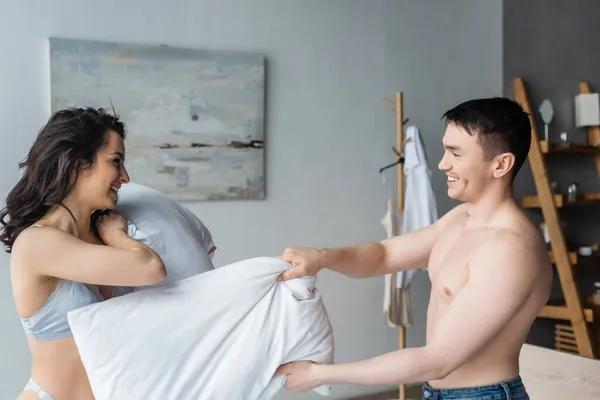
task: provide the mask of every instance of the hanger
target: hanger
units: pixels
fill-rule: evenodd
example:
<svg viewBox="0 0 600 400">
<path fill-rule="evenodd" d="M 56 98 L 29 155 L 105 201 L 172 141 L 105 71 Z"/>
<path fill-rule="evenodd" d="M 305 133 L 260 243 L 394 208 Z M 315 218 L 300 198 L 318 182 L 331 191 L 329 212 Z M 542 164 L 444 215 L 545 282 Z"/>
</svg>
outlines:
<svg viewBox="0 0 600 400">
<path fill-rule="evenodd" d="M 379 173 L 381 173 L 385 170 L 395 166 L 399 164 L 403 164 L 405 160 L 403 155 L 394 147 L 392 147 L 393 152 L 398 156 L 398 160 L 395 162 L 379 169 Z M 408 138 L 407 140 L 403 142 L 403 145 L 410 142 L 412 138 Z"/>
<path fill-rule="evenodd" d="M 379 173 L 381 173 L 385 170 L 395 166 L 399 164 L 403 164 L 404 162 L 404 158 L 403 154 L 394 147 L 392 145 L 392 148 L 393 152 L 397 155 L 398 159 L 397 161 L 391 164 L 385 166 L 379 169 Z M 402 146 L 403 146 L 411 141 L 411 138 L 407 138 L 409 139 L 404 140 L 402 144 Z M 403 123 L 403 125 L 407 123 L 410 120 L 407 118 Z"/>
<path fill-rule="evenodd" d="M 397 165 L 400 164 L 404 163 L 404 157 L 400 157 L 397 161 L 393 163 L 383 167 L 379 169 L 379 172 L 380 174 L 387 169 L 388 169 Z"/>
</svg>

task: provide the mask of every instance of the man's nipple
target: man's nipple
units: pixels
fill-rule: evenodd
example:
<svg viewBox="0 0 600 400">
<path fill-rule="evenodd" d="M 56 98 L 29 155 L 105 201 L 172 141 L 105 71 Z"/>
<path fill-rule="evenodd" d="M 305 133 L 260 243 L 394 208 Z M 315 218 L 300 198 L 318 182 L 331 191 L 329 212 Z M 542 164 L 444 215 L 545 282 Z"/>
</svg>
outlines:
<svg viewBox="0 0 600 400">
<path fill-rule="evenodd" d="M 446 287 L 443 287 L 443 292 L 446 296 L 451 297 L 452 295 L 452 293 L 450 289 Z"/>
</svg>

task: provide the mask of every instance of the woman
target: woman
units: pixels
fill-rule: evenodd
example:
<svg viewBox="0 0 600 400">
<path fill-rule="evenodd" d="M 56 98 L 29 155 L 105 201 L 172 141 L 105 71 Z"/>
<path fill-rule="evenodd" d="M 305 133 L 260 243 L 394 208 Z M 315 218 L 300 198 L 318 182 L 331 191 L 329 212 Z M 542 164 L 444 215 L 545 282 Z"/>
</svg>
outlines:
<svg viewBox="0 0 600 400">
<path fill-rule="evenodd" d="M 125 153 L 124 147 L 125 127 L 116 116 L 109 115 L 105 111 L 87 108 L 63 110 L 54 114 L 40 132 L 26 159 L 20 166 L 25 169 L 23 176 L 8 195 L 6 207 L 0 214 L 1 231 L 0 238 L 11 255 L 10 270 L 14 298 L 28 341 L 33 359 L 30 379 L 18 399 L 93 400 L 93 395 L 68 324 L 67 312 L 112 297 L 111 286 L 137 286 L 153 284 L 164 279 L 166 272 L 161 258 L 148 247 L 128 237 L 126 221 L 119 215 L 110 213 L 95 219 L 96 210 L 112 210 L 117 202 L 119 187 L 130 180 L 124 165 Z"/>
</svg>

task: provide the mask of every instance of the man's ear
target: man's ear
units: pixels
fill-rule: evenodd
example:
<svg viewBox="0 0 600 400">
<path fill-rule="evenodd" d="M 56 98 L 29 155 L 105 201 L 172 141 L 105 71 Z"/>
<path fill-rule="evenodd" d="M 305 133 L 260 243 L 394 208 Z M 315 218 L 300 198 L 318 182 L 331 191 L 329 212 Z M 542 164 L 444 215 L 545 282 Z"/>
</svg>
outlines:
<svg viewBox="0 0 600 400">
<path fill-rule="evenodd" d="M 510 153 L 503 153 L 498 155 L 494 158 L 494 162 L 493 164 L 494 168 L 493 173 L 494 178 L 500 178 L 510 173 L 513 167 L 515 162 L 515 158 L 514 154 Z"/>
</svg>

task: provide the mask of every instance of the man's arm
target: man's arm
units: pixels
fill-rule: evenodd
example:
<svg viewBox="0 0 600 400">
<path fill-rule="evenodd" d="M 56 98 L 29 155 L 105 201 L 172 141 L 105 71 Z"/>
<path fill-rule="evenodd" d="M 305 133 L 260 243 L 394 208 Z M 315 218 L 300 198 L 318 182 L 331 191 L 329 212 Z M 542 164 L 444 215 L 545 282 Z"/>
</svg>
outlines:
<svg viewBox="0 0 600 400">
<path fill-rule="evenodd" d="M 440 233 L 449 222 L 458 214 L 464 211 L 464 205 L 459 205 L 432 224 L 426 227 L 377 242 L 367 243 L 357 245 L 325 249 L 320 249 L 293 247 L 286 249 L 280 258 L 292 264 L 294 267 L 286 270 L 281 277 L 285 280 L 308 275 L 314 275 L 322 269 L 326 268 L 353 278 L 365 278 L 384 275 L 394 272 L 427 267 L 431 251 Z"/>
<path fill-rule="evenodd" d="M 529 297 L 543 261 L 528 244 L 513 237 L 513 239 L 489 244 L 486 249 L 481 248 L 477 257 L 471 262 L 469 281 L 452 302 L 444 316 L 437 324 L 432 341 L 424 347 L 401 350 L 363 361 L 336 365 L 315 365 L 315 376 L 322 376 L 322 383 L 352 383 L 370 385 L 388 385 L 442 379 L 475 355 L 500 332 L 523 305 Z"/>
<path fill-rule="evenodd" d="M 353 278 L 365 278 L 384 275 L 394 272 L 427 267 L 430 254 L 439 234 L 440 229 L 439 225 L 435 223 L 424 228 L 389 238 L 381 241 L 325 250 L 325 260 L 324 265 L 329 269 Z"/>
<path fill-rule="evenodd" d="M 281 279 L 287 280 L 305 276 L 314 276 L 321 270 L 326 268 L 356 279 L 365 278 L 382 275 L 397 271 L 427 267 L 430 253 L 440 231 L 439 223 L 430 226 L 378 242 L 373 242 L 356 245 L 326 249 L 322 248 L 288 247 L 279 258 L 289 263 L 293 266 L 282 273 Z"/>
</svg>

